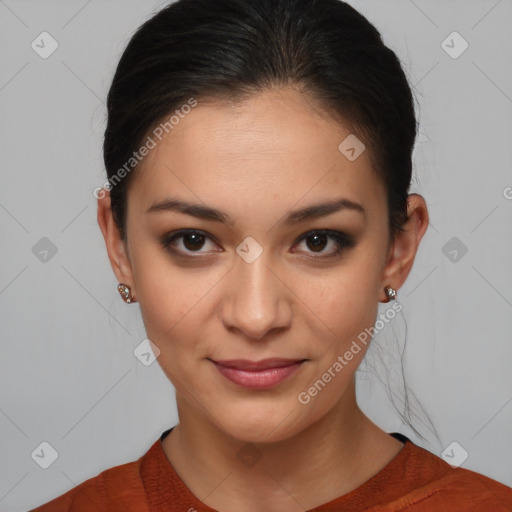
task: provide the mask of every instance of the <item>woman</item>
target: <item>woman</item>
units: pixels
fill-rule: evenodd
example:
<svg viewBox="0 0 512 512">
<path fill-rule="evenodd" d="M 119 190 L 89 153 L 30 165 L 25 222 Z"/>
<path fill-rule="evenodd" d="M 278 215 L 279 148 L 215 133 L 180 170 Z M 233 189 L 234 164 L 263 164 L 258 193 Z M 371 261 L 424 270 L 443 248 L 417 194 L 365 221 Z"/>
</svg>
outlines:
<svg viewBox="0 0 512 512">
<path fill-rule="evenodd" d="M 109 183 L 98 195 L 98 220 L 123 301 L 139 302 L 147 334 L 160 365 L 175 387 L 180 424 L 166 431 L 139 460 L 109 469 L 35 510 L 40 511 L 88 510 L 291 511 L 301 510 L 442 511 L 512 510 L 512 489 L 470 470 L 455 468 L 397 433 L 387 434 L 362 413 L 356 400 L 354 375 L 368 348 L 368 330 L 374 325 L 379 301 L 398 307 L 397 293 L 411 270 L 418 247 L 428 225 L 428 211 L 422 195 L 408 194 L 417 124 L 410 88 L 396 55 L 384 45 L 377 30 L 350 6 L 337 0 L 181 0 L 166 7 L 141 26 L 128 45 L 120 61 L 108 97 L 108 120 L 103 151 Z"/>
</svg>

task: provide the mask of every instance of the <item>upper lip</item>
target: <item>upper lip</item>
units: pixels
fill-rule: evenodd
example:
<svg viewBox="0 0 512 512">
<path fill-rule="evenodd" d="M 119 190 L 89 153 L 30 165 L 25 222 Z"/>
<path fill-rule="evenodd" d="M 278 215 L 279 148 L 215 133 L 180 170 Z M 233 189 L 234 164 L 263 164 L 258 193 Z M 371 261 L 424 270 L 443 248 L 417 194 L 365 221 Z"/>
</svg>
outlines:
<svg viewBox="0 0 512 512">
<path fill-rule="evenodd" d="M 241 359 L 225 360 L 213 360 L 213 362 L 227 367 L 244 370 L 258 370 L 288 366 L 289 366 L 306 360 L 304 359 L 295 359 L 273 358 L 269 358 L 258 361 L 253 361 Z"/>
</svg>

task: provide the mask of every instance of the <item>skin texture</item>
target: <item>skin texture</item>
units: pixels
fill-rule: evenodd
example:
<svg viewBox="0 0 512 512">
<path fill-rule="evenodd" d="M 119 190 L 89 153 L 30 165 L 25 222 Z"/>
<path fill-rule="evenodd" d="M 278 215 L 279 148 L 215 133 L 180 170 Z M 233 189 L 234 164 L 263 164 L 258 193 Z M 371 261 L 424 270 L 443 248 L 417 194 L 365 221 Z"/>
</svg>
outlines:
<svg viewBox="0 0 512 512">
<path fill-rule="evenodd" d="M 189 489 L 211 507 L 223 511 L 295 511 L 312 508 L 354 489 L 382 469 L 399 451 L 403 445 L 377 427 L 361 412 L 356 403 L 354 376 L 366 350 L 362 350 L 307 404 L 301 404 L 296 397 L 311 386 L 346 351 L 359 333 L 374 325 L 379 301 L 385 302 L 384 285 L 399 289 L 411 270 L 419 244 L 429 222 L 425 199 L 416 193 L 408 197 L 408 221 L 388 252 L 389 236 L 385 188 L 371 168 L 369 149 L 350 162 L 337 148 L 350 132 L 291 86 L 258 93 L 239 102 L 201 101 L 145 158 L 128 191 L 127 242 L 121 240 L 111 214 L 109 194 L 98 200 L 98 219 L 117 281 L 130 285 L 141 310 L 148 337 L 160 350 L 158 362 L 175 387 L 180 423 L 163 442 L 165 454 Z M 308 359 L 296 373 L 270 390 L 246 390 L 223 377 L 209 359 L 247 359 L 255 361 L 271 357 Z M 287 227 L 282 220 L 292 211 L 343 197 L 362 205 L 366 215 L 349 209 Z M 201 219 L 177 211 L 146 212 L 151 205 L 171 197 L 223 210 L 232 220 L 226 223 Z M 328 237 L 318 249 L 304 233 L 324 228 L 352 234 L 356 243 L 335 256 L 336 242 Z M 183 229 L 195 229 L 207 235 L 203 245 L 179 237 L 172 246 L 185 255 L 177 256 L 159 242 L 165 234 Z M 250 235 L 264 249 L 259 258 L 248 264 L 235 250 Z M 249 468 L 236 454 L 243 448 L 261 459 Z"/>
</svg>

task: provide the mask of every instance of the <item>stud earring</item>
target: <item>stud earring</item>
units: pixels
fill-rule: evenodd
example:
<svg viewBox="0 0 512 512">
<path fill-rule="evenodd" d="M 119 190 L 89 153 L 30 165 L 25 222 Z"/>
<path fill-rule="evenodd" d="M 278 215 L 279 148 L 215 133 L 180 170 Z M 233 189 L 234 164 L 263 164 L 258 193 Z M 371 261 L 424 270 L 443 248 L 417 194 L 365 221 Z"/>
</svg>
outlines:
<svg viewBox="0 0 512 512">
<path fill-rule="evenodd" d="M 129 304 L 135 302 L 137 302 L 136 298 L 132 295 L 130 286 L 127 285 L 120 282 L 117 288 L 124 302 Z"/>
<path fill-rule="evenodd" d="M 385 295 L 386 293 L 387 300 L 383 301 L 385 303 L 389 302 L 391 300 L 395 300 L 397 295 L 397 291 L 393 288 L 389 286 L 386 286 L 384 289 Z"/>
</svg>

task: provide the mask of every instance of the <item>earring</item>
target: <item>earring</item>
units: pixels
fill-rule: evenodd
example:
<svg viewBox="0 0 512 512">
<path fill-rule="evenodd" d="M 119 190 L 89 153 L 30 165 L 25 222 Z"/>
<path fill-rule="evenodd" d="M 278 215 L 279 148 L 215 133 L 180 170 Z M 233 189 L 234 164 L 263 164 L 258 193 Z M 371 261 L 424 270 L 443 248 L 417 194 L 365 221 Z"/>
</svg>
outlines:
<svg viewBox="0 0 512 512">
<path fill-rule="evenodd" d="M 386 293 L 387 300 L 384 301 L 385 304 L 391 300 L 395 300 L 397 295 L 397 291 L 393 288 L 389 286 L 386 286 L 384 289 L 385 295 Z"/>
<path fill-rule="evenodd" d="M 128 285 L 121 283 L 120 282 L 117 288 L 124 302 L 129 304 L 133 302 L 137 302 L 136 298 L 131 294 L 131 289 Z"/>
</svg>

